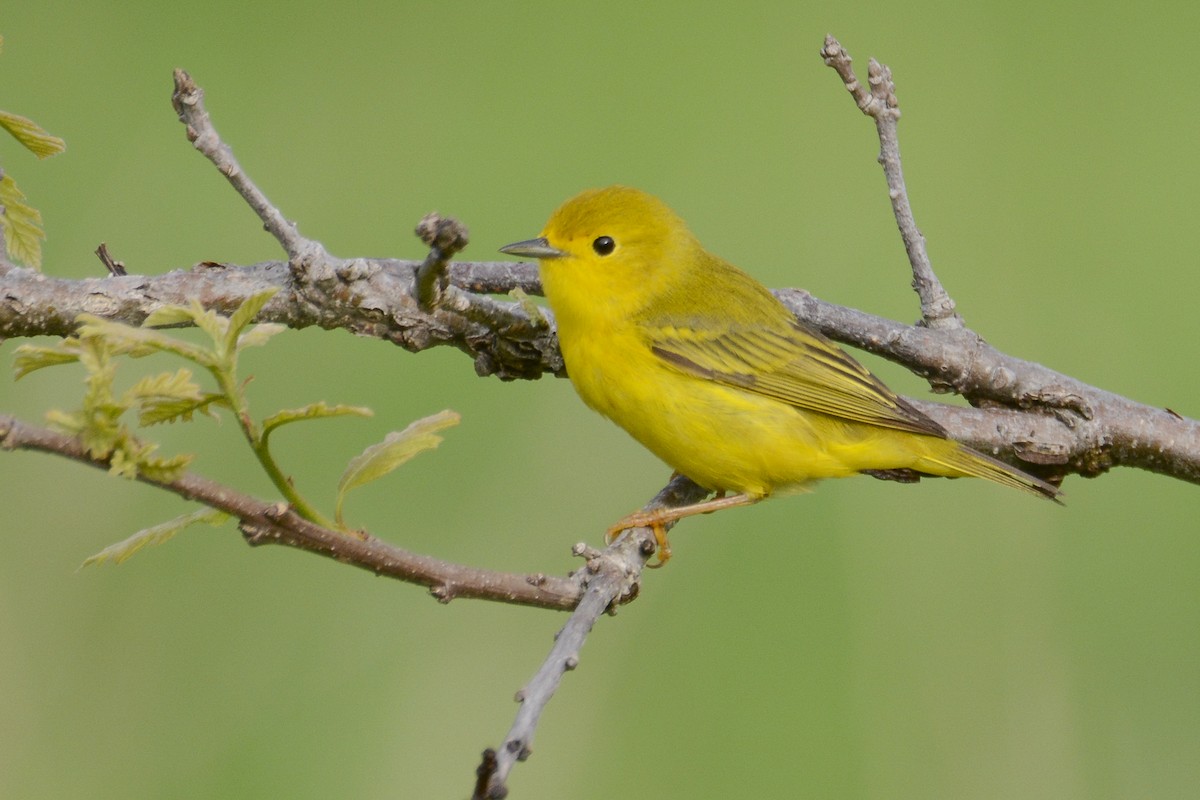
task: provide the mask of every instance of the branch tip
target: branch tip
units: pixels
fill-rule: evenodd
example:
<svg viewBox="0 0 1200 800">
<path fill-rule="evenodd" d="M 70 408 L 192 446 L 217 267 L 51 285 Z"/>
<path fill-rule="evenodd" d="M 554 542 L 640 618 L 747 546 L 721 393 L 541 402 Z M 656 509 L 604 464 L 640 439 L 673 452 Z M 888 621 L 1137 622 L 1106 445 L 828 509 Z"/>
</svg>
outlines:
<svg viewBox="0 0 1200 800">
<path fill-rule="evenodd" d="M 836 71 L 851 94 L 860 110 L 875 121 L 880 145 L 879 162 L 883 168 L 893 211 L 910 263 L 913 277 L 912 284 L 919 297 L 923 325 L 930 328 L 961 329 L 965 325 L 952 300 L 933 270 L 924 238 L 916 224 L 907 192 L 901 164 L 897 126 L 901 114 L 891 69 L 872 57 L 868 63 L 868 91 L 859 83 L 851 66 L 852 58 L 832 36 L 827 36 L 822 53 L 825 63 Z"/>
<path fill-rule="evenodd" d="M 334 261 L 321 245 L 300 235 L 295 225 L 288 221 L 241 169 L 230 148 L 220 137 L 204 104 L 204 92 L 186 71 L 177 68 L 173 71 L 174 89 L 171 100 L 180 121 L 185 125 L 187 137 L 194 147 L 204 155 L 230 183 L 262 221 L 265 230 L 273 236 L 288 256 L 290 261 Z"/>
</svg>

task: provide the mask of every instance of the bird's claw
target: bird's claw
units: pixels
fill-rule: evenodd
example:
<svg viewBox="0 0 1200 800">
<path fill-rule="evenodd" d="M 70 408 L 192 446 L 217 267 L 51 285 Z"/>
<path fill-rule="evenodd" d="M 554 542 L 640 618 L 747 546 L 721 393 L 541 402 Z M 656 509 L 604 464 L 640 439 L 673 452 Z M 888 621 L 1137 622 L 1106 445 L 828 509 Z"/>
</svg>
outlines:
<svg viewBox="0 0 1200 800">
<path fill-rule="evenodd" d="M 647 563 L 648 568 L 660 568 L 670 559 L 672 551 L 667 534 L 666 522 L 653 512 L 637 512 L 626 517 L 608 529 L 605 536 L 606 544 L 611 544 L 623 532 L 632 528 L 645 527 L 652 531 L 657 545 L 657 560 L 653 563 Z"/>
</svg>

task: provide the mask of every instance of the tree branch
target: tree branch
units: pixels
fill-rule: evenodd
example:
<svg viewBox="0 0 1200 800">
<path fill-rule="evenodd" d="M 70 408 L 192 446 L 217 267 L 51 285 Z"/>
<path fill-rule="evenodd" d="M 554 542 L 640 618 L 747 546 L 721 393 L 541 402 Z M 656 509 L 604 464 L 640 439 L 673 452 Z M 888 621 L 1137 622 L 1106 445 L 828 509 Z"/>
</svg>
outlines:
<svg viewBox="0 0 1200 800">
<path fill-rule="evenodd" d="M 534 574 L 515 574 L 464 566 L 407 551 L 369 535 L 351 536 L 316 525 L 295 514 L 286 504 L 265 502 L 203 477 L 188 472 L 175 481 L 161 481 L 139 474 L 138 480 L 235 516 L 247 542 L 252 545 L 279 544 L 304 550 L 371 571 L 375 574 L 425 586 L 440 603 L 459 598 L 482 599 L 565 611 L 577 606 L 582 590 L 578 580 Z M 0 448 L 7 450 L 31 450 L 59 455 L 96 468 L 109 470 L 108 460 L 91 456 L 76 438 L 0 414 Z"/>
<path fill-rule="evenodd" d="M 656 549 L 655 534 L 648 528 L 632 528 L 601 552 L 580 542 L 572 549 L 575 555 L 587 558 L 587 565 L 566 578 L 534 574 L 508 573 L 460 565 L 401 549 L 370 535 L 351 536 L 308 522 L 282 503 L 267 503 L 190 472 L 173 481 L 162 481 L 139 474 L 138 480 L 235 516 L 248 545 L 280 544 L 311 552 L 385 576 L 428 587 L 432 596 L 444 604 L 454 599 L 480 599 L 558 610 L 573 610 L 541 668 L 516 696 L 521 708 L 500 750 L 486 750 L 475 796 L 498 799 L 507 795 L 505 783 L 514 763 L 528 759 L 538 721 L 566 672 L 574 669 L 587 636 L 600 616 L 637 597 L 642 569 Z M 58 455 L 98 469 L 110 469 L 108 459 L 92 457 L 77 438 L 0 414 L 0 449 L 36 451 Z M 642 509 L 646 511 L 695 503 L 710 494 L 685 477 L 677 476 Z"/>
<path fill-rule="evenodd" d="M 560 684 L 563 675 L 577 666 L 581 649 L 594 624 L 604 612 L 615 613 L 616 605 L 636 598 L 641 573 L 656 546 L 653 532 L 647 528 L 637 528 L 625 534 L 603 552 L 578 544 L 574 552 L 589 559 L 583 574 L 584 593 L 571 617 L 555 637 L 554 644 L 547 658 L 533 677 L 516 695 L 520 707 L 513 725 L 499 750 L 485 750 L 477 774 L 478 779 L 472 800 L 496 800 L 507 796 L 506 777 L 518 761 L 525 761 L 532 753 L 531 745 L 540 716 Z M 659 508 L 680 506 L 700 501 L 710 494 L 686 478 L 677 475 L 643 510 L 649 511 Z"/>
<path fill-rule="evenodd" d="M 301 236 L 295 223 L 288 221 L 240 167 L 233 155 L 232 150 L 219 136 L 204 105 L 204 93 L 185 70 L 175 69 L 174 74 L 174 89 L 171 100 L 179 119 L 186 127 L 187 137 L 196 149 L 211 161 L 261 219 L 265 228 L 279 243 L 293 264 L 304 264 L 314 260 L 329 261 L 331 257 L 320 243 Z"/>
<path fill-rule="evenodd" d="M 542 320 L 531 318 L 520 303 L 500 301 L 473 292 L 515 290 L 541 293 L 534 265 L 511 262 L 472 262 L 448 264 L 449 294 L 438 307 L 426 313 L 415 300 L 415 277 L 420 261 L 351 259 L 327 282 L 313 283 L 302 280 L 283 262 L 267 262 L 247 267 L 207 263 L 153 277 L 129 276 L 75 280 L 55 279 L 19 267 L 0 278 L 0 336 L 69 335 L 80 312 L 138 325 L 155 308 L 196 298 L 207 307 L 231 312 L 247 297 L 272 286 L 281 289 L 257 319 L 300 328 L 316 325 L 382 338 L 414 352 L 448 344 L 472 356 L 477 374 L 529 379 L 565 373 L 555 337 Z M 1001 353 L 968 329 L 934 329 L 897 322 L 815 298 L 803 290 L 787 289 L 776 292 L 799 319 L 838 341 L 883 356 L 926 378 L 937 392 L 958 392 L 980 408 L 962 409 L 937 403 L 913 401 L 957 438 L 984 451 L 1039 467 L 1041 475 L 1095 475 L 1117 465 L 1135 467 L 1200 484 L 1200 423 L 1099 389 L 1046 367 Z M 458 297 L 470 298 L 470 305 L 458 305 Z"/>
</svg>

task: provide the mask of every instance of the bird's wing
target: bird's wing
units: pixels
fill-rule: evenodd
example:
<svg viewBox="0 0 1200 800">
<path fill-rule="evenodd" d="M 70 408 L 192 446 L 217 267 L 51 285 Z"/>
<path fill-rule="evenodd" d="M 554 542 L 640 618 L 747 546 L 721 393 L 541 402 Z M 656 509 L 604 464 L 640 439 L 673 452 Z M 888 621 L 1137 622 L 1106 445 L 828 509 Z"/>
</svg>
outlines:
<svg viewBox="0 0 1200 800">
<path fill-rule="evenodd" d="M 645 321 L 642 328 L 652 351 L 665 362 L 685 373 L 781 401 L 801 409 L 823 413 L 838 418 L 927 435 L 946 436 L 941 426 L 903 401 L 858 362 L 825 337 L 795 322 L 776 326 L 672 324 L 669 320 Z"/>
</svg>

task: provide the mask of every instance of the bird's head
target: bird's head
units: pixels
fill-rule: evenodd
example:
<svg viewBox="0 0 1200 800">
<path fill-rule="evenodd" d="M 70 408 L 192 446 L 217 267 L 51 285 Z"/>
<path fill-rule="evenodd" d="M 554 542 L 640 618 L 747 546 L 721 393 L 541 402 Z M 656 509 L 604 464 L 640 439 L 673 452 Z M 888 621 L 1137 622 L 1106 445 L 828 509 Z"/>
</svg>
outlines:
<svg viewBox="0 0 1200 800">
<path fill-rule="evenodd" d="M 688 264 L 696 262 L 693 254 L 700 247 L 682 219 L 659 199 L 638 189 L 622 186 L 587 190 L 567 201 L 553 213 L 539 237 L 500 248 L 504 253 L 538 259 L 545 293 L 557 314 L 561 306 L 588 303 L 634 311 L 667 287 Z"/>
</svg>

